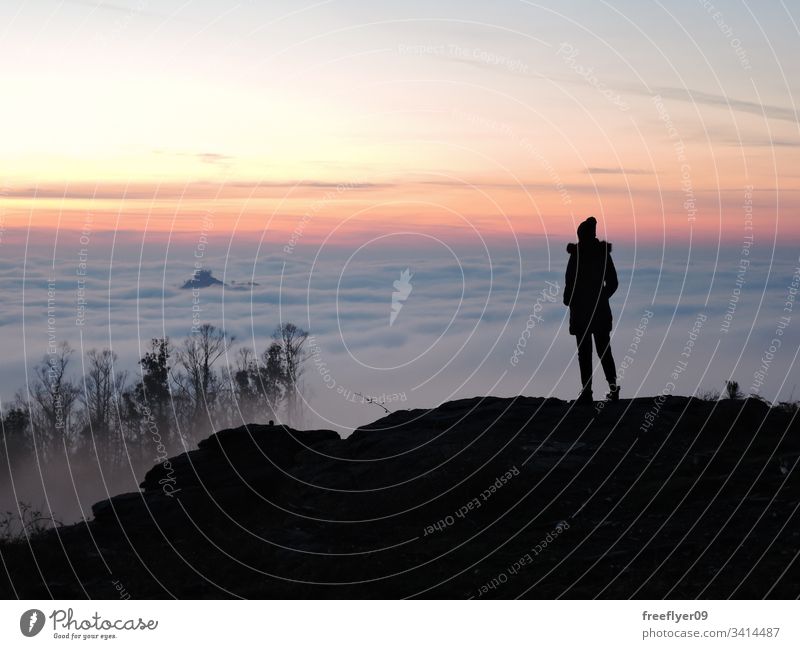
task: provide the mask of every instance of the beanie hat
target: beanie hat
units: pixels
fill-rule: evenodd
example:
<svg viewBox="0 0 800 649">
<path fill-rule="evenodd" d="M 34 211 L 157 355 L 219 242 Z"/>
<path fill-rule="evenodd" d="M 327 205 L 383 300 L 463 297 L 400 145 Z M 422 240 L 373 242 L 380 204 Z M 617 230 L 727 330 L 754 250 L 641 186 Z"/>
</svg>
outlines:
<svg viewBox="0 0 800 649">
<path fill-rule="evenodd" d="M 577 232 L 579 241 L 586 240 L 590 240 L 596 238 L 596 227 L 597 221 L 592 215 L 578 225 Z"/>
</svg>

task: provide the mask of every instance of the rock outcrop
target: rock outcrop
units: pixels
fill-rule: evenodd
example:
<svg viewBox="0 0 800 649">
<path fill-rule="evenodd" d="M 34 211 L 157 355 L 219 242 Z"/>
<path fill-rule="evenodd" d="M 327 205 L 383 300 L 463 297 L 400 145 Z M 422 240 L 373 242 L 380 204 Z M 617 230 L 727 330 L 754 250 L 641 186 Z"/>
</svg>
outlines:
<svg viewBox="0 0 800 649">
<path fill-rule="evenodd" d="M 797 597 L 800 592 L 800 526 L 798 522 L 800 434 L 796 408 L 772 408 L 758 400 L 710 402 L 680 397 L 639 399 L 580 409 L 558 399 L 489 397 L 453 401 L 434 409 L 394 412 L 342 439 L 331 430 L 299 431 L 282 426 L 251 425 L 219 432 L 200 443 L 198 448 L 155 466 L 145 475 L 141 492 L 116 496 L 93 506 L 94 520 L 50 533 L 5 562 L 17 595 L 24 597 L 117 597 L 113 582 L 122 583 L 131 597 L 456 597 L 641 597 Z"/>
</svg>

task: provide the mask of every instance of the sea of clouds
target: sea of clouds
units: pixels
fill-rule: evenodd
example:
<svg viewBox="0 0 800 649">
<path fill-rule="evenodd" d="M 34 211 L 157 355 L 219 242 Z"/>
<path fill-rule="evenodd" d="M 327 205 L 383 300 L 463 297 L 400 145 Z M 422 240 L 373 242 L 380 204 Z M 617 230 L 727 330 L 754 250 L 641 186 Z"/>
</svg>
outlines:
<svg viewBox="0 0 800 649">
<path fill-rule="evenodd" d="M 56 242 L 51 235 L 25 238 L 27 245 L 6 245 L 0 266 L 5 298 L 0 306 L 0 394 L 6 407 L 16 390 L 23 390 L 53 340 L 68 340 L 76 350 L 72 367 L 77 378 L 82 354 L 91 348 L 109 347 L 118 354 L 120 367 L 136 378 L 137 363 L 152 337 L 167 335 L 178 344 L 198 321 L 214 323 L 236 337 L 234 348 L 220 363 L 234 364 L 236 347 L 248 346 L 260 354 L 278 322 L 294 322 L 311 333 L 302 390 L 307 405 L 306 426 L 330 427 L 344 434 L 384 413 L 377 401 L 389 409 L 433 407 L 445 401 L 478 395 L 575 397 L 579 387 L 574 338 L 568 334 L 568 313 L 562 302 L 566 241 L 538 238 L 495 240 L 444 239 L 403 232 L 346 244 L 299 245 L 287 254 L 279 243 L 250 234 L 229 238 L 172 238 L 126 234 L 96 234 L 83 246 L 79 233 L 62 232 Z M 741 245 L 690 245 L 688 239 L 657 245 L 614 242 L 614 257 L 621 285 L 612 300 L 615 322 L 612 346 L 622 377 L 623 397 L 721 390 L 725 379 L 736 379 L 745 393 L 756 392 L 771 400 L 797 399 L 795 367 L 800 325 L 792 299 L 798 283 L 798 250 L 758 243 L 743 257 Z M 194 290 L 180 288 L 197 267 L 209 268 L 225 285 Z M 686 361 L 678 381 L 669 381 L 677 361 Z M 601 396 L 606 388 L 598 367 L 595 392 Z"/>
</svg>

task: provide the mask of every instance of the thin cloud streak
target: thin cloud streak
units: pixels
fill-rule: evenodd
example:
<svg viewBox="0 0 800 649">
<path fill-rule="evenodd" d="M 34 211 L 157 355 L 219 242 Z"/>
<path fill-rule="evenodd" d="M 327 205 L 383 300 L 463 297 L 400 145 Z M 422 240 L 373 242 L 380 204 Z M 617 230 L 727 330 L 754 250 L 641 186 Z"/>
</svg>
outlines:
<svg viewBox="0 0 800 649">
<path fill-rule="evenodd" d="M 692 89 L 666 86 L 654 87 L 649 91 L 639 86 L 628 86 L 627 91 L 640 95 L 650 97 L 657 95 L 662 97 L 693 104 L 699 104 L 719 108 L 723 108 L 777 120 L 792 122 L 796 124 L 800 121 L 796 109 L 765 104 L 739 99 Z"/>
</svg>

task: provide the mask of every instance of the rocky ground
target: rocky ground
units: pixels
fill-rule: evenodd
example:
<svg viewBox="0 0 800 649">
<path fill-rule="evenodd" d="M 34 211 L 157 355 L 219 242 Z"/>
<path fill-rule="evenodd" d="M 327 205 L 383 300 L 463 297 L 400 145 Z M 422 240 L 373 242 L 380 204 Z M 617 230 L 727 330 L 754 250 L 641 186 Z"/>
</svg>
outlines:
<svg viewBox="0 0 800 649">
<path fill-rule="evenodd" d="M 0 594 L 6 597 L 117 598 L 121 588 L 133 598 L 394 598 L 405 597 L 445 598 L 696 598 L 794 598 L 800 595 L 800 525 L 798 521 L 800 433 L 796 407 L 771 407 L 755 399 L 713 402 L 680 397 L 628 399 L 602 408 L 578 407 L 553 398 L 476 398 L 447 403 L 435 409 L 394 412 L 342 440 L 333 431 L 298 431 L 280 426 L 252 426 L 222 431 L 200 443 L 199 448 L 148 471 L 139 493 L 122 494 L 93 506 L 95 520 L 42 534 L 30 544 L 10 543 L 1 548 Z"/>
</svg>

